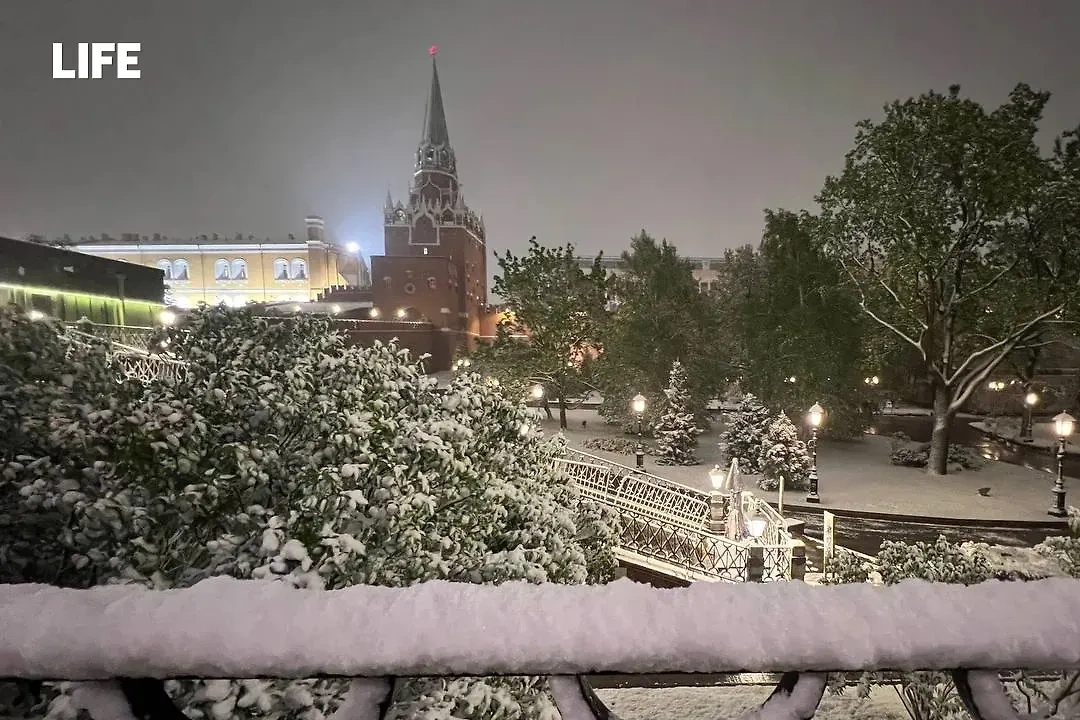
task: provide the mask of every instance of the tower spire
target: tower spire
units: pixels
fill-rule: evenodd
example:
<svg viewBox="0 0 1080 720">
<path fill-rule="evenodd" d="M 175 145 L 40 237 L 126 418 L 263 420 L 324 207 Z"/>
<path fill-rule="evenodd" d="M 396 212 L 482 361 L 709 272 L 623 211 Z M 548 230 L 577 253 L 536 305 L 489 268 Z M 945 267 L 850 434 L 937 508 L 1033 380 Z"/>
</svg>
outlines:
<svg viewBox="0 0 1080 720">
<path fill-rule="evenodd" d="M 449 146 L 449 140 L 444 108 L 437 66 L 437 59 L 438 48 L 435 44 L 428 49 L 432 60 L 432 76 L 429 97 L 425 110 L 425 116 L 422 143 L 434 146 Z"/>
<path fill-rule="evenodd" d="M 416 170 L 438 170 L 456 175 L 456 161 L 450 144 L 436 58 L 439 48 L 434 44 L 428 49 L 432 60 L 432 76 L 429 96 L 426 104 L 422 135 L 417 153 Z"/>
</svg>

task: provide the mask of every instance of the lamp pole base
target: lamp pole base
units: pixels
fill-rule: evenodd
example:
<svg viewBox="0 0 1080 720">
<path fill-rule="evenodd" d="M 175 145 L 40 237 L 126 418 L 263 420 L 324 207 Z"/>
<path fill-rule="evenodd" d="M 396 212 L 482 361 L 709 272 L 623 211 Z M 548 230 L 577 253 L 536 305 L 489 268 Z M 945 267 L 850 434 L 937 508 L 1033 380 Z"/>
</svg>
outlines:
<svg viewBox="0 0 1080 720">
<path fill-rule="evenodd" d="M 821 502 L 819 494 L 814 493 L 806 495 L 805 500 L 807 503 L 818 504 Z"/>
</svg>

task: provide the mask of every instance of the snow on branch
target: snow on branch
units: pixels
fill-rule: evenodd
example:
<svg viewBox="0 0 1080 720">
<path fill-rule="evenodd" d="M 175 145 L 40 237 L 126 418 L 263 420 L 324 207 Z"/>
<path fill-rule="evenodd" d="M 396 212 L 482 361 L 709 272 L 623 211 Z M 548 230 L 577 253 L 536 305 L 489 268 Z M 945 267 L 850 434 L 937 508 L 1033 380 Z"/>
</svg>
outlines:
<svg viewBox="0 0 1080 720">
<path fill-rule="evenodd" d="M 661 590 L 624 580 L 603 586 L 512 583 L 498 586 L 428 582 L 404 589 L 362 586 L 336 591 L 299 590 L 282 583 L 213 578 L 188 589 L 157 592 L 123 585 L 74 590 L 38 585 L 0 585 L 0 678 L 95 680 L 117 677 L 302 678 L 319 676 L 550 675 L 601 672 L 732 672 L 736 671 L 1080 668 L 1080 580 L 1062 579 L 1010 583 L 994 581 L 970 587 L 910 580 L 891 587 L 856 585 L 818 587 L 795 583 L 738 584 L 702 583 L 683 589 Z"/>
</svg>

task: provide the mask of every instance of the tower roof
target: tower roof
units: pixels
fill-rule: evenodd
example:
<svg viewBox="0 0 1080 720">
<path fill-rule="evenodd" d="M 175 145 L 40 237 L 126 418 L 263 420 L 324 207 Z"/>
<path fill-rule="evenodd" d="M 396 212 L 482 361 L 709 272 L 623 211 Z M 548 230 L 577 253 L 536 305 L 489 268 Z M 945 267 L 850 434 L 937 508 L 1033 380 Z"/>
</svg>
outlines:
<svg viewBox="0 0 1080 720">
<path fill-rule="evenodd" d="M 432 46 L 430 52 L 432 60 L 432 77 L 429 97 L 426 106 L 423 132 L 421 143 L 425 145 L 438 146 L 449 146 L 449 140 L 444 108 L 437 66 L 436 56 L 437 50 L 436 46 Z"/>
</svg>

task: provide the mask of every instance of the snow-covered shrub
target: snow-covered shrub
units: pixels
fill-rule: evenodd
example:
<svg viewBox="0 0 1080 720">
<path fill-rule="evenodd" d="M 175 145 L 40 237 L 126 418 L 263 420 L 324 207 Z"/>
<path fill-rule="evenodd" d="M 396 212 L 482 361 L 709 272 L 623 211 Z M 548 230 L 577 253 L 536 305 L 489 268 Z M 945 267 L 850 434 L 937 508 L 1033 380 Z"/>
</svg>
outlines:
<svg viewBox="0 0 1080 720">
<path fill-rule="evenodd" d="M 761 443 L 760 456 L 760 487 L 767 490 L 778 490 L 781 478 L 787 490 L 808 490 L 812 461 L 805 443 L 799 439 L 796 429 L 785 413 L 779 413 L 770 425 Z"/>
<path fill-rule="evenodd" d="M 3 376 L 0 397 L 16 401 L 4 420 L 4 507 L 16 528 L 0 528 L 54 549 L 47 564 L 5 546 L 0 567 L 6 577 L 81 585 L 97 582 L 136 582 L 159 588 L 188 586 L 213 575 L 286 581 L 299 588 L 336 588 L 356 584 L 403 586 L 434 579 L 486 583 L 519 580 L 572 583 L 604 580 L 613 573 L 611 517 L 580 500 L 569 478 L 553 469 L 553 460 L 564 452 L 560 441 L 543 438 L 529 409 L 477 375 L 460 375 L 444 390 L 397 346 L 350 347 L 325 318 L 303 315 L 281 320 L 258 319 L 248 310 L 205 308 L 193 313 L 183 329 L 170 331 L 168 352 L 189 366 L 183 377 L 142 384 L 118 381 L 101 347 L 70 355 L 59 333 L 4 316 L 0 360 L 35 353 Z M 192 717 L 324 718 L 338 705 L 346 685 L 333 681 L 282 683 L 252 680 L 240 683 L 186 682 L 169 685 L 182 708 Z M 498 680 L 464 680 L 451 686 L 465 698 L 487 694 L 531 710 L 544 706 L 541 691 Z"/>
<path fill-rule="evenodd" d="M 1080 509 L 1069 507 L 1068 524 L 1071 534 L 1070 536 L 1059 536 L 1049 537 L 1042 543 L 1035 546 L 1035 551 L 1045 557 L 1053 559 L 1064 572 L 1071 576 L 1080 578 Z"/>
<path fill-rule="evenodd" d="M 772 412 L 752 394 L 745 394 L 739 404 L 737 409 L 729 415 L 721 435 L 721 444 L 725 446 L 728 460 L 738 459 L 741 469 L 745 472 L 755 474 L 760 471 L 762 442 L 773 419 Z"/>
<path fill-rule="evenodd" d="M 659 451 L 649 443 L 627 438 L 615 437 L 598 437 L 586 439 L 582 444 L 583 448 L 628 455 L 634 455 L 640 445 L 645 455 L 655 455 Z"/>
<path fill-rule="evenodd" d="M 665 402 L 663 410 L 653 429 L 659 453 L 657 463 L 667 465 L 695 465 L 699 462 L 695 455 L 698 435 L 702 432 L 697 423 L 694 413 L 691 408 L 691 399 L 687 383 L 686 371 L 680 362 L 674 361 L 670 372 L 668 387 L 664 390 Z"/>
<path fill-rule="evenodd" d="M 893 447 L 890 456 L 890 464 L 905 467 L 925 468 L 928 463 L 930 443 L 920 443 L 913 445 L 901 444 Z M 956 472 L 964 469 L 973 470 L 981 469 L 985 463 L 978 451 L 972 448 L 960 445 L 950 444 L 948 451 L 947 460 L 950 472 Z"/>
</svg>

